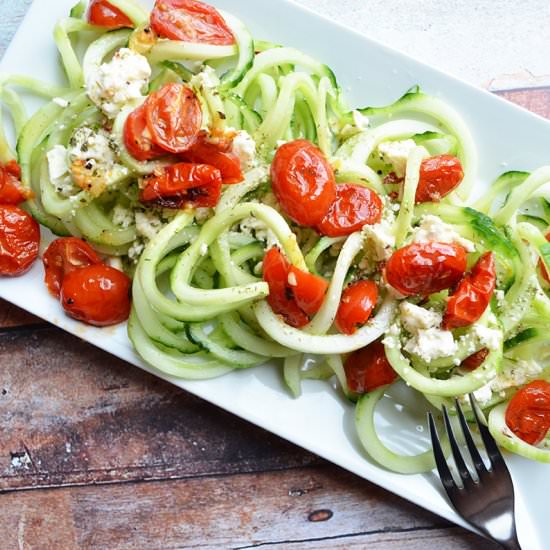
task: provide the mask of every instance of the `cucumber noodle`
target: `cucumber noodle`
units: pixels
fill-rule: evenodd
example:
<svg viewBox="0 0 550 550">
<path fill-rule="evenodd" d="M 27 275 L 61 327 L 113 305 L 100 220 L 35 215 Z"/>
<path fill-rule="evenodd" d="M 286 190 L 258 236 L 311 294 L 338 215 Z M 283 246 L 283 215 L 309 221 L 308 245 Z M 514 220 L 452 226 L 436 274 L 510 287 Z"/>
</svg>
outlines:
<svg viewBox="0 0 550 550">
<path fill-rule="evenodd" d="M 472 203 L 471 191 L 479 182 L 476 146 L 465 123 L 452 107 L 414 87 L 392 105 L 351 110 L 346 104 L 333 72 L 325 65 L 295 49 L 255 40 L 243 23 L 232 14 L 223 14 L 237 41 L 234 46 L 215 46 L 160 39 L 152 44 L 139 43 L 150 14 L 133 0 L 111 0 L 137 27 L 108 32 L 85 21 L 85 4 L 81 2 L 53 30 L 66 78 L 66 86 L 48 85 L 26 76 L 14 75 L 0 77 L 0 100 L 13 123 L 17 139 L 15 151 L 0 128 L 0 161 L 19 160 L 23 181 L 35 194 L 25 207 L 56 235 L 73 235 L 90 241 L 103 255 L 119 257 L 133 277 L 133 307 L 128 326 L 129 339 L 145 361 L 167 375 L 193 380 L 220 376 L 233 370 L 255 367 L 274 357 L 284 360 L 283 377 L 294 396 L 301 394 L 302 380 L 336 378 L 345 397 L 357 403 L 356 416 L 359 439 L 370 458 L 399 473 L 418 473 L 434 468 L 430 450 L 416 456 L 399 455 L 385 446 L 375 432 L 375 408 L 386 388 L 359 397 L 348 389 L 344 367 L 346 355 L 384 337 L 387 358 L 401 379 L 431 405 L 440 408 L 455 397 L 489 388 L 489 398 L 482 401 L 492 434 L 505 449 L 536 460 L 550 462 L 550 449 L 530 446 L 516 437 L 505 424 L 506 401 L 531 378 L 550 378 L 546 360 L 550 355 L 548 284 L 537 266 L 540 261 L 550 272 L 550 247 L 545 238 L 550 222 L 550 204 L 547 200 L 550 166 L 531 173 L 510 172 L 501 176 L 483 197 Z M 437 216 L 459 236 L 475 243 L 469 266 L 488 249 L 495 253 L 498 267 L 497 297 L 477 324 L 453 333 L 456 349 L 447 356 L 421 357 L 405 344 L 410 336 L 396 296 L 380 278 L 381 258 L 374 255 L 365 229 L 346 238 L 326 238 L 291 222 L 280 213 L 269 186 L 269 164 L 280 142 L 305 138 L 317 144 L 334 166 L 338 182 L 352 182 L 374 189 L 384 199 L 384 220 L 397 248 L 409 244 L 426 216 Z M 127 103 L 109 124 L 86 90 L 87 79 L 118 50 L 129 46 L 144 54 L 152 70 L 148 93 L 169 82 L 184 82 L 193 87 L 201 103 L 205 125 L 215 131 L 246 131 L 255 140 L 257 155 L 242 183 L 226 187 L 216 210 L 206 212 L 190 208 L 170 213 L 149 209 L 137 200 L 139 179 L 175 161 L 169 158 L 140 163 L 127 152 L 122 139 L 126 118 L 145 98 Z M 80 127 L 106 128 L 114 147 L 118 169 L 110 178 L 107 190 L 97 196 L 80 189 L 68 195 L 51 179 L 47 153 L 56 147 L 66 147 Z M 322 308 L 303 329 L 292 328 L 273 312 L 265 299 L 270 289 L 261 278 L 261 262 L 267 249 L 276 243 L 294 266 L 331 279 Z M 441 153 L 459 156 L 465 173 L 461 186 L 439 203 L 414 204 L 422 159 Z M 351 336 L 336 332 L 334 322 L 343 291 L 351 281 L 366 277 L 375 278 L 383 295 L 371 320 Z M 412 139 L 403 187 L 384 181 L 397 167 L 380 153 L 379 145 Z M 486 346 L 490 354 L 479 368 L 469 374 L 460 368 L 461 361 Z M 29 119 L 19 93 L 22 89 L 47 100 Z M 154 234 L 141 235 L 136 213 L 159 216 Z M 196 85 L 206 69 L 217 73 L 215 86 Z M 428 305 L 436 311 L 445 305 L 446 292 L 430 297 Z M 117 208 L 132 214 L 126 224 L 115 218 Z M 527 365 L 532 375 L 513 378 L 512 374 Z M 478 335 L 490 330 L 494 336 L 488 344 Z M 76 43 L 85 43 L 85 55 L 81 57 Z M 310 355 L 316 356 L 317 364 L 311 368 Z"/>
</svg>

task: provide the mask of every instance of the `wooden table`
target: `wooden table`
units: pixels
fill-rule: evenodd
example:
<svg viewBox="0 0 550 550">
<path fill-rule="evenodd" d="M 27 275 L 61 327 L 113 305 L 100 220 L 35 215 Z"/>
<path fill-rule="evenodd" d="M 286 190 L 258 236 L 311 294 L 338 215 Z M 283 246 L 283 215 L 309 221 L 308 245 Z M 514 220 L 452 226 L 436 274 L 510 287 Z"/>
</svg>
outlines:
<svg viewBox="0 0 550 550">
<path fill-rule="evenodd" d="M 490 549 L 493 545 L 361 479 L 118 360 L 0 300 L 0 549 L 126 548 L 248 548 L 260 546 L 299 549 L 346 548 L 393 549 Z M 501 95 L 550 118 L 550 88 L 506 90 Z"/>
</svg>

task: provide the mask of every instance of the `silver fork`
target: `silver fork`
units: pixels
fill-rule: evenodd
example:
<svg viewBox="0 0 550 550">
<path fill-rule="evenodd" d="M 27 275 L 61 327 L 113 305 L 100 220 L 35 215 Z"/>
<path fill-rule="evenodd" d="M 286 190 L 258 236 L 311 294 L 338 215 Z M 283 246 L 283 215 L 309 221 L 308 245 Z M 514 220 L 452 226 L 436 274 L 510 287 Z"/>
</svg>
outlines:
<svg viewBox="0 0 550 550">
<path fill-rule="evenodd" d="M 450 501 L 460 516 L 471 525 L 504 548 L 514 550 L 521 550 L 516 531 L 514 509 L 514 488 L 510 474 L 496 443 L 486 426 L 481 422 L 474 397 L 470 393 L 469 398 L 478 428 L 492 467 L 488 470 L 473 440 L 471 432 L 458 401 L 454 401 L 461 427 L 471 459 L 477 473 L 477 480 L 473 479 L 459 447 L 451 425 L 447 409 L 443 407 L 444 422 L 455 464 L 462 483 L 462 488 L 455 482 L 445 458 L 432 413 L 428 413 L 428 420 L 433 450 L 438 472 Z"/>
</svg>

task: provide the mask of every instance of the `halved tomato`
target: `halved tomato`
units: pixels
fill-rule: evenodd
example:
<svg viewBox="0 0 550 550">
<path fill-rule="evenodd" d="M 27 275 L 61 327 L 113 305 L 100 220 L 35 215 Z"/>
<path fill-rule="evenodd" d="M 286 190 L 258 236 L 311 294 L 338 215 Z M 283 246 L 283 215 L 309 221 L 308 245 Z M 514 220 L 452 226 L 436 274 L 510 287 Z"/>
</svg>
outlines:
<svg viewBox="0 0 550 550">
<path fill-rule="evenodd" d="M 124 129 L 124 143 L 126 148 L 131 156 L 140 161 L 146 161 L 161 157 L 167 153 L 154 143 L 146 121 L 146 107 L 145 103 L 130 113 L 126 121 Z"/>
<path fill-rule="evenodd" d="M 91 24 L 111 29 L 127 28 L 125 27 L 133 28 L 133 22 L 119 9 L 106 0 L 92 0 L 89 5 L 88 20 Z"/>
</svg>

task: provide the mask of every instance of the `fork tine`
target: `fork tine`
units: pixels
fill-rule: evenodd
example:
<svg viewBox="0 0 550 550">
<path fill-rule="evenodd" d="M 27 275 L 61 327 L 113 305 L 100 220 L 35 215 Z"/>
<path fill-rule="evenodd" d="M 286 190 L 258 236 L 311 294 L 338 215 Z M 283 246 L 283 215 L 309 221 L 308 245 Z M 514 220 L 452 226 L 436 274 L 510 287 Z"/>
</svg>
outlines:
<svg viewBox="0 0 550 550">
<path fill-rule="evenodd" d="M 443 406 L 443 412 L 445 425 L 450 444 L 453 457 L 462 482 L 465 484 L 472 481 L 472 478 L 460 451 L 459 447 L 451 425 L 446 406 Z"/>
<path fill-rule="evenodd" d="M 481 420 L 479 415 L 477 402 L 473 394 L 470 392 L 469 397 L 470 402 L 477 425 L 484 443 L 485 449 L 492 465 L 493 469 L 504 464 L 504 459 L 496 443 L 485 424 Z"/>
<path fill-rule="evenodd" d="M 457 487 L 451 473 L 441 446 L 438 433 L 432 413 L 428 411 L 428 421 L 432 446 L 433 451 L 436 464 L 439 475 L 445 489 L 450 498 L 453 493 L 457 490 Z"/>
<path fill-rule="evenodd" d="M 483 474 L 487 472 L 484 462 L 473 440 L 471 432 L 462 410 L 458 399 L 455 399 L 455 406 L 463 434 L 474 466 L 479 477 Z"/>
</svg>

